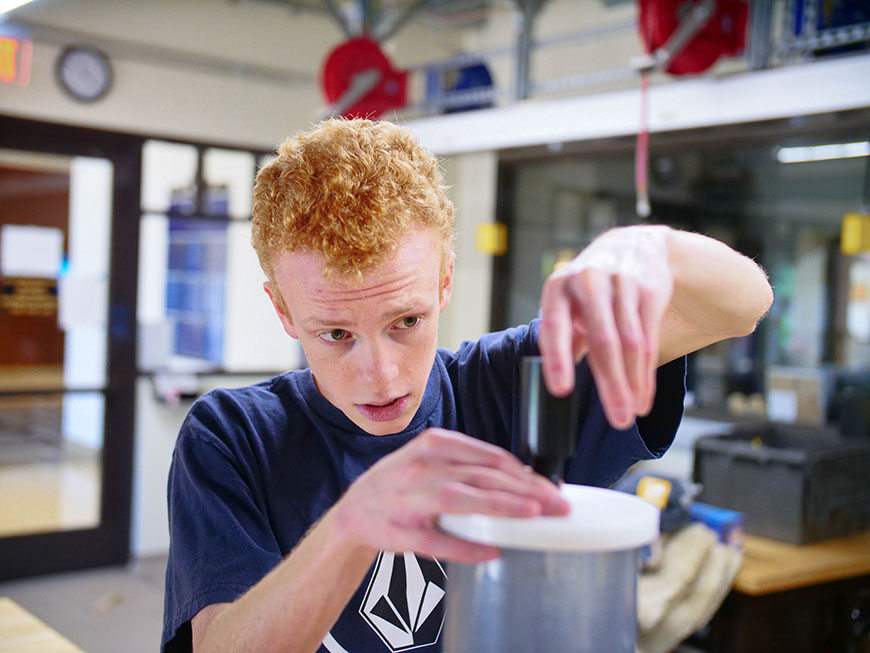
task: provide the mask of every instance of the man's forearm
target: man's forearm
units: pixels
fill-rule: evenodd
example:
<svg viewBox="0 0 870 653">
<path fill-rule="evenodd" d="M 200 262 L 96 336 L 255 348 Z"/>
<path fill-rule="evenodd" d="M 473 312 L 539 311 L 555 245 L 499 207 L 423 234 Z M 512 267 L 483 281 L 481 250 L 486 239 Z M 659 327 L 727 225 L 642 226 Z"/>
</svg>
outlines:
<svg viewBox="0 0 870 653">
<path fill-rule="evenodd" d="M 542 294 L 538 346 L 542 356 L 545 381 L 550 392 L 564 397 L 574 384 L 574 363 L 586 355 L 609 423 L 618 428 L 627 428 L 637 416 L 649 414 L 654 400 L 656 367 L 718 341 L 750 333 L 769 307 L 773 296 L 764 271 L 752 261 L 722 243 L 703 236 L 656 225 L 638 225 L 612 229 L 598 237 L 571 262 L 546 278 Z"/>
<path fill-rule="evenodd" d="M 726 337 L 746 335 L 752 332 L 760 319 L 765 315 L 773 300 L 773 294 L 764 272 L 755 262 L 721 242 L 696 233 L 674 230 L 668 230 L 669 259 L 674 276 L 674 292 L 670 309 L 703 332 Z"/>
<path fill-rule="evenodd" d="M 352 543 L 344 534 L 337 505 L 327 513 L 309 532 L 292 553 L 271 572 L 239 599 L 225 606 L 199 631 L 194 620 L 194 651 L 289 651 L 300 652 L 315 651 L 362 581 L 377 553 L 371 549 Z"/>
<path fill-rule="evenodd" d="M 578 257 L 616 273 L 624 272 L 638 279 L 658 278 L 653 274 L 657 252 L 666 257 L 672 280 L 672 293 L 662 321 L 658 344 L 658 365 L 723 339 L 750 334 L 769 308 L 773 298 L 772 291 L 763 270 L 752 260 L 717 240 L 695 233 L 677 230 L 661 225 L 637 225 L 613 229 L 603 234 Z"/>
</svg>

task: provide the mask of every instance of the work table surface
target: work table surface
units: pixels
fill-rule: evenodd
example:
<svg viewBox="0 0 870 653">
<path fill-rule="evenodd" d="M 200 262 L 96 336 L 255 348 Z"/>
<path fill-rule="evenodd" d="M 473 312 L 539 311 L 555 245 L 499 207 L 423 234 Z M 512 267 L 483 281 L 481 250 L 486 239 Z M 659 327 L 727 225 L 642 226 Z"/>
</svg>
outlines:
<svg viewBox="0 0 870 653">
<path fill-rule="evenodd" d="M 735 581 L 734 589 L 748 595 L 761 595 L 870 574 L 870 530 L 855 535 L 803 545 L 794 545 L 771 539 L 746 535 L 744 543 L 743 562 Z"/>
</svg>

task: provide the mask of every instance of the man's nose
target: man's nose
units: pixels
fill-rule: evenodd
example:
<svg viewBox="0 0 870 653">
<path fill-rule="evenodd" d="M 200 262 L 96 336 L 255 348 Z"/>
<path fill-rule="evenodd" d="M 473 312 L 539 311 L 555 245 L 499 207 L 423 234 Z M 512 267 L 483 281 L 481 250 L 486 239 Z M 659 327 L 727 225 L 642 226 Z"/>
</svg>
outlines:
<svg viewBox="0 0 870 653">
<path fill-rule="evenodd" d="M 360 376 L 361 382 L 366 384 L 376 390 L 389 390 L 389 385 L 399 376 L 399 352 L 387 344 L 375 343 L 365 347 L 365 353 L 361 362 Z"/>
</svg>

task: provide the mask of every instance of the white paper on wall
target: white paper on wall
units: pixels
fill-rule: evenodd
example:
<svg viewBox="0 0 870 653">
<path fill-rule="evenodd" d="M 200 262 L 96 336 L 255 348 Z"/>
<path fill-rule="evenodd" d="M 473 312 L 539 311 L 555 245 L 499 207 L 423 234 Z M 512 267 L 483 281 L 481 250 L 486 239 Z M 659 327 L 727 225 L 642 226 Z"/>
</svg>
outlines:
<svg viewBox="0 0 870 653">
<path fill-rule="evenodd" d="M 59 228 L 28 225 L 5 224 L 0 229 L 0 273 L 5 276 L 56 278 L 60 270 L 63 257 L 63 231 Z"/>
</svg>

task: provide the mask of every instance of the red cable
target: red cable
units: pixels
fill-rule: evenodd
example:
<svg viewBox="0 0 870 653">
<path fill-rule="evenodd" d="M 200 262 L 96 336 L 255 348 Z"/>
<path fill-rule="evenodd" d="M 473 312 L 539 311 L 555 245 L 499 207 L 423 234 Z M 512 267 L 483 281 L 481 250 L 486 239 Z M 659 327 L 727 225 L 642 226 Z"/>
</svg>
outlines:
<svg viewBox="0 0 870 653">
<path fill-rule="evenodd" d="M 641 71 L 640 102 L 641 115 L 636 147 L 635 158 L 636 211 L 639 218 L 644 219 L 649 217 L 650 211 L 648 192 L 649 137 L 649 70 Z"/>
</svg>

